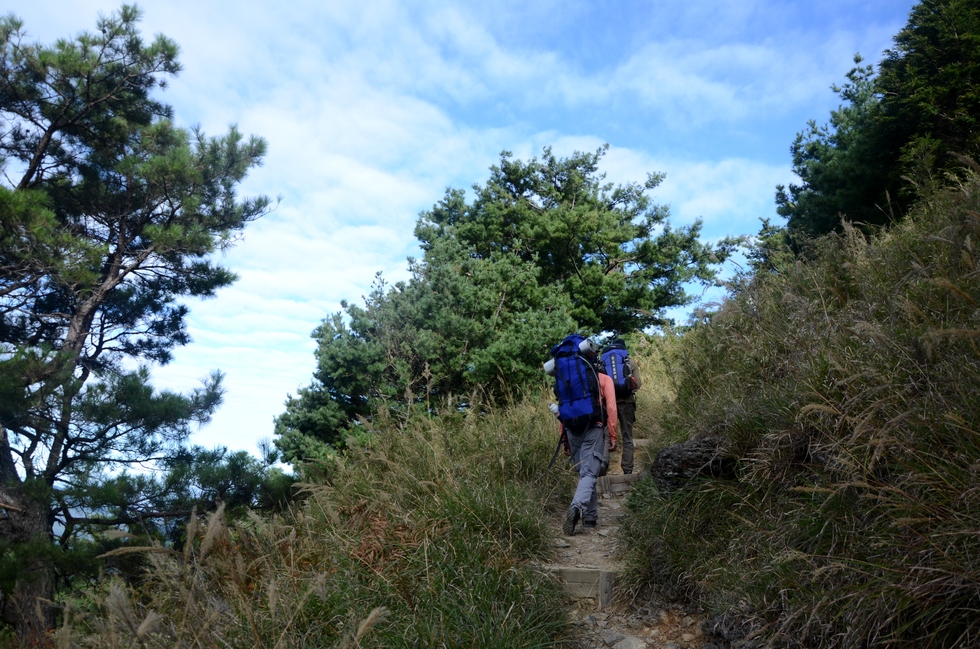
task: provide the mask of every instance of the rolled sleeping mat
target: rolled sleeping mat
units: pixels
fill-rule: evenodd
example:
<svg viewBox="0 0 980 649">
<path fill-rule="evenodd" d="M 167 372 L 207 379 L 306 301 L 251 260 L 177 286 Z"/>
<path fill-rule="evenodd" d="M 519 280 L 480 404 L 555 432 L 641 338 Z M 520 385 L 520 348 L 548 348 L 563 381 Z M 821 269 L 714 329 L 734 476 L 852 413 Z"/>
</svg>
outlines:
<svg viewBox="0 0 980 649">
<path fill-rule="evenodd" d="M 554 376 L 556 371 L 555 364 L 555 359 L 550 359 L 545 362 L 543 368 L 546 373 L 550 376 Z"/>
</svg>

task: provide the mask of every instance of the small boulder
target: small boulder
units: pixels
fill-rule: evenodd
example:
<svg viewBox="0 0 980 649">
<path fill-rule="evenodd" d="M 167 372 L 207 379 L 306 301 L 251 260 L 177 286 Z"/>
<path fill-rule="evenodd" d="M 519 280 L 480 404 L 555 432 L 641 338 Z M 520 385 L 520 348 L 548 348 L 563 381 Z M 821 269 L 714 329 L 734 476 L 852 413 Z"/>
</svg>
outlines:
<svg viewBox="0 0 980 649">
<path fill-rule="evenodd" d="M 604 630 L 599 634 L 604 643 L 610 646 L 614 646 L 626 637 L 624 633 L 612 630 Z"/>
<path fill-rule="evenodd" d="M 646 641 L 633 636 L 626 636 L 624 639 L 613 645 L 613 649 L 647 649 L 648 646 Z"/>
<path fill-rule="evenodd" d="M 735 476 L 735 459 L 726 455 L 717 437 L 709 435 L 666 447 L 658 452 L 650 468 L 651 475 L 660 492 L 668 493 L 681 488 L 693 479 L 702 476 L 721 478 L 730 478 Z"/>
</svg>

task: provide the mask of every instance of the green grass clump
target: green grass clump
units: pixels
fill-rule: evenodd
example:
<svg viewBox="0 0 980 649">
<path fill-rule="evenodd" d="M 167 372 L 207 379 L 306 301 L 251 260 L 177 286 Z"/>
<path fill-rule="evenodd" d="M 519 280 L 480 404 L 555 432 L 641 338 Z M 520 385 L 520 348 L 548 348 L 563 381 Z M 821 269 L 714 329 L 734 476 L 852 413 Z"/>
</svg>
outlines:
<svg viewBox="0 0 980 649">
<path fill-rule="evenodd" d="M 635 580 L 656 580 L 698 599 L 728 625 L 759 633 L 777 646 L 824 647 L 951 647 L 980 645 L 980 326 L 980 180 L 974 177 L 932 198 L 894 228 L 869 239 L 855 229 L 815 242 L 804 260 L 773 273 L 745 279 L 709 324 L 694 328 L 667 351 L 675 398 L 661 420 L 664 443 L 703 434 L 718 435 L 739 468 L 736 480 L 701 480 L 675 494 L 660 494 L 651 484 L 639 489 L 629 503 L 636 515 L 627 532 Z"/>
<path fill-rule="evenodd" d="M 108 576 L 100 585 L 69 600 L 54 644 L 60 647 L 448 647 L 559 647 L 573 644 L 561 584 L 537 566 L 549 560 L 549 537 L 544 510 L 561 504 L 571 482 L 567 471 L 544 471 L 557 432 L 544 407 L 529 400 L 504 411 L 465 415 L 453 412 L 438 418 L 418 417 L 406 423 L 388 422 L 339 460 L 309 468 L 303 504 L 272 518 L 251 515 L 245 522 L 229 524 L 220 510 L 206 521 L 191 520 L 186 534 L 191 541 L 180 550 L 139 546 L 137 540 L 116 552 L 145 554 L 151 567 L 144 576 L 126 583 Z"/>
</svg>

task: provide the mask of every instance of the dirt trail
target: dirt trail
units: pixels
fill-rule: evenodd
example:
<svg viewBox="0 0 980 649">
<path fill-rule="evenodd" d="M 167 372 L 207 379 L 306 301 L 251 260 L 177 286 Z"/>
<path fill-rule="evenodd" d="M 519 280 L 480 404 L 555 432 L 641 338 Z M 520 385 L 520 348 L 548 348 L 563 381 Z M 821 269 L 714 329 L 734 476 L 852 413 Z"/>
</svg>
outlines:
<svg viewBox="0 0 980 649">
<path fill-rule="evenodd" d="M 617 598 L 601 612 L 596 599 L 576 599 L 570 612 L 573 622 L 581 628 L 585 647 L 623 649 L 718 649 L 703 634 L 700 627 L 700 617 L 675 607 L 664 607 L 641 601 L 626 603 Z M 548 522 L 556 545 L 556 567 L 595 569 L 621 573 L 623 569 L 618 553 L 620 517 L 628 514 L 625 505 L 625 494 L 606 494 L 599 497 L 599 520 L 596 528 L 588 529 L 578 526 L 574 535 L 565 537 L 561 529 L 564 511 Z M 621 475 L 619 451 L 612 453 L 608 475 Z"/>
</svg>

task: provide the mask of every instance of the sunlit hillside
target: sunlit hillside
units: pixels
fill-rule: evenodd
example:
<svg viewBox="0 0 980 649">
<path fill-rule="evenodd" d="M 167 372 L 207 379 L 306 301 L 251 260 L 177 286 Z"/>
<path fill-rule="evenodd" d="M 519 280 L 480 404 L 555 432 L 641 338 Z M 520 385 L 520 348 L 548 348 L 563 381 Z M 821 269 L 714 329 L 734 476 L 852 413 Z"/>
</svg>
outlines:
<svg viewBox="0 0 980 649">
<path fill-rule="evenodd" d="M 662 420 L 667 441 L 702 437 L 716 440 L 719 455 L 735 460 L 730 475 L 705 477 L 674 493 L 660 493 L 650 484 L 634 496 L 631 547 L 638 589 L 653 584 L 668 594 L 692 596 L 716 614 L 715 625 L 734 638 L 758 635 L 786 647 L 965 647 L 980 644 L 980 562 L 980 494 L 976 485 L 980 462 L 980 328 L 980 248 L 980 180 L 971 169 L 967 178 L 919 205 L 904 221 L 885 232 L 865 236 L 855 228 L 813 243 L 799 260 L 743 281 L 708 324 L 698 326 L 668 348 L 675 399 Z"/>
</svg>

